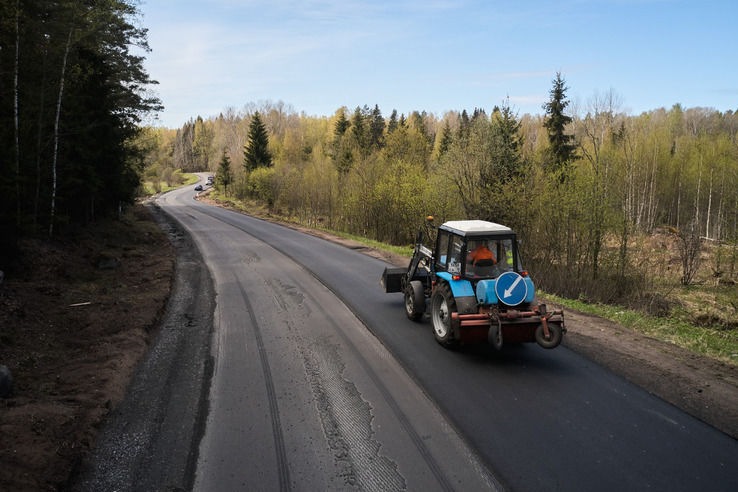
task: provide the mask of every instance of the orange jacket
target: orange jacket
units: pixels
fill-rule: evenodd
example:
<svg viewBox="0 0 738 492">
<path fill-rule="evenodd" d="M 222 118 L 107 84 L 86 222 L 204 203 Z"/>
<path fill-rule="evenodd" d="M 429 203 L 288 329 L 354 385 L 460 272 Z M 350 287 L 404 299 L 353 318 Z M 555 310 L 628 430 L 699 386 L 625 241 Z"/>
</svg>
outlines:
<svg viewBox="0 0 738 492">
<path fill-rule="evenodd" d="M 469 254 L 469 258 L 475 266 L 477 261 L 482 260 L 492 260 L 493 264 L 497 263 L 496 259 L 492 251 L 487 248 L 486 245 L 481 245 L 478 247 Z"/>
</svg>

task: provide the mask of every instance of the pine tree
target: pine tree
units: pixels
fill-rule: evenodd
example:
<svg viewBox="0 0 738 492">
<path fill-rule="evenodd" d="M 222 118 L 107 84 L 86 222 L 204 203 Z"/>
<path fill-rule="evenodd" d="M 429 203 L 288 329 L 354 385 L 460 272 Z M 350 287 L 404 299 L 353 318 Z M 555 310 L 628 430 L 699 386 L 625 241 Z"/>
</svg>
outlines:
<svg viewBox="0 0 738 492">
<path fill-rule="evenodd" d="M 522 173 L 523 162 L 521 154 L 522 143 L 519 134 L 521 125 L 509 104 L 509 100 L 503 104 L 502 108 L 495 107 L 491 120 L 493 141 L 491 163 L 496 180 L 503 183 Z"/>
<path fill-rule="evenodd" d="M 441 139 L 439 144 L 438 151 L 439 157 L 446 153 L 451 145 L 452 139 L 452 132 L 449 124 L 446 120 L 442 129 Z"/>
<path fill-rule="evenodd" d="M 222 156 L 217 173 L 217 181 L 219 185 L 223 186 L 224 193 L 227 195 L 227 191 L 228 187 L 233 181 L 233 177 L 230 160 L 226 152 L 227 151 L 223 151 Z"/>
<path fill-rule="evenodd" d="M 374 149 L 381 148 L 384 144 L 384 135 L 385 121 L 381 114 L 381 112 L 376 104 L 371 113 L 371 118 L 369 124 L 369 134 L 370 146 Z"/>
<path fill-rule="evenodd" d="M 365 113 L 361 108 L 357 106 L 351 119 L 351 136 L 354 144 L 362 154 L 366 155 L 368 153 L 367 136 L 367 131 L 365 123 L 366 118 Z"/>
<path fill-rule="evenodd" d="M 353 156 L 351 152 L 349 139 L 345 138 L 348 131 L 351 126 L 350 122 L 346 117 L 345 110 L 342 106 L 337 112 L 337 118 L 334 129 L 333 141 L 331 142 L 332 148 L 331 156 L 337 169 L 342 174 L 347 173 L 352 166 L 353 160 Z"/>
<path fill-rule="evenodd" d="M 398 127 L 399 123 L 398 122 L 397 110 L 393 109 L 390 119 L 388 123 L 387 132 L 388 135 L 393 133 Z"/>
<path fill-rule="evenodd" d="M 470 120 L 467 112 L 464 108 L 460 116 L 460 121 L 458 131 L 458 135 L 459 139 L 467 137 L 469 133 L 470 124 Z"/>
<path fill-rule="evenodd" d="M 252 171 L 260 167 L 272 167 L 272 156 L 268 149 L 269 140 L 266 128 L 260 117 L 259 112 L 255 112 L 251 120 L 249 128 L 248 141 L 244 151 L 244 166 L 247 171 Z"/>
<path fill-rule="evenodd" d="M 343 107 L 338 110 L 338 118 L 335 125 L 334 132 L 334 143 L 339 141 L 343 136 L 350 126 L 350 122 L 346 118 L 344 109 Z"/>
<path fill-rule="evenodd" d="M 550 146 L 547 152 L 547 167 L 551 172 L 559 173 L 561 182 L 566 180 L 568 164 L 575 158 L 575 145 L 573 141 L 573 136 L 565 133 L 566 126 L 572 121 L 572 117 L 565 114 L 565 110 L 569 103 L 566 97 L 567 88 L 561 74 L 557 71 L 550 94 L 551 99 L 543 105 L 546 117 L 544 123 L 548 133 Z"/>
</svg>

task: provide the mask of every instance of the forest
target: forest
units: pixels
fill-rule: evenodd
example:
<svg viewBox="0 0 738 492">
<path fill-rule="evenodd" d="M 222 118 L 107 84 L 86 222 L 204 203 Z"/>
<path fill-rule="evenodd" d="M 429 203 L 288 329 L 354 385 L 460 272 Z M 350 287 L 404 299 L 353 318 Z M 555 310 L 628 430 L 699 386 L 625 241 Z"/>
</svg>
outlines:
<svg viewBox="0 0 738 492">
<path fill-rule="evenodd" d="M 626 114 L 615 90 L 592 95 L 584 104 L 572 105 L 564 76 L 553 74 L 549 95 L 540 115 L 520 114 L 504 99 L 488 112 L 479 108 L 452 110 L 440 115 L 422 111 L 383 113 L 378 106 L 339 107 L 331 116 L 306 115 L 281 102 L 261 102 L 190 120 L 177 129 L 143 126 L 145 116 L 162 108 L 159 100 L 149 92 L 153 82 L 142 66 L 148 49 L 146 29 L 135 24 L 139 14 L 134 0 L 62 2 L 10 0 L 0 3 L 0 180 L 0 271 L 12 264 L 21 236 L 51 237 L 106 216 L 116 216 L 142 192 L 141 181 L 175 183 L 183 172 L 207 170 L 217 174 L 218 194 L 234 199 L 260 202 L 274 213 L 307 225 L 351 233 L 397 245 L 409 245 L 424 217 L 434 214 L 437 223 L 451 219 L 478 218 L 506 224 L 519 232 L 525 262 L 543 288 L 569 297 L 606 301 L 643 298 L 657 280 L 674 276 L 680 285 L 690 285 L 707 261 L 717 283 L 735 281 L 738 234 L 738 114 L 676 104 L 635 115 Z M 664 253 L 673 245 L 678 251 L 678 265 Z"/>
<path fill-rule="evenodd" d="M 434 214 L 437 223 L 453 219 L 477 218 L 505 224 L 518 231 L 526 266 L 536 273 L 537 284 L 561 295 L 608 302 L 638 300 L 653 293 L 653 283 L 666 275 L 677 275 L 682 286 L 693 282 L 708 245 L 718 254 L 710 256 L 715 277 L 730 283 L 736 274 L 736 243 L 738 227 L 738 114 L 705 108 L 684 108 L 679 104 L 634 115 L 624 114 L 618 94 L 613 90 L 592 96 L 584 107 L 572 108 L 563 76 L 556 73 L 542 115 L 520 115 L 504 100 L 488 114 L 482 109 L 451 111 L 439 116 L 422 111 L 384 116 L 378 106 L 339 107 L 333 115 L 323 117 L 303 115 L 281 102 L 250 103 L 240 110 L 229 109 L 216 116 L 191 120 L 178 129 L 148 128 L 141 136 L 141 146 L 148 148 L 145 178 L 171 180 L 180 171 L 216 171 L 219 192 L 239 200 L 258 200 L 275 213 L 304 224 L 342 231 L 398 245 L 410 245 L 423 218 Z M 654 243 L 653 237 L 667 238 L 679 247 L 679 265 L 672 265 L 665 254 L 666 240 Z M 257 147 L 263 147 L 261 160 L 252 157 Z"/>
<path fill-rule="evenodd" d="M 143 68 L 144 55 L 148 50 L 146 30 L 135 25 L 139 14 L 134 0 L 73 1 L 7 0 L 0 3 L 0 164 L 0 270 L 11 268 L 18 254 L 18 239 L 27 236 L 51 237 L 102 217 L 119 215 L 124 206 L 136 198 L 143 166 L 143 152 L 136 146 L 142 118 L 161 108 L 159 100 L 148 92 L 153 82 Z"/>
</svg>

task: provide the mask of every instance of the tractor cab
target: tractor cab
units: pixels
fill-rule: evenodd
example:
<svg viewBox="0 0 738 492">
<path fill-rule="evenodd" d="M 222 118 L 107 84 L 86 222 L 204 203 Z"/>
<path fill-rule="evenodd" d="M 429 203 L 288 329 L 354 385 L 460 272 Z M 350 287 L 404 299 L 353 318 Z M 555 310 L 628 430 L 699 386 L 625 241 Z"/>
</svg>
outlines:
<svg viewBox="0 0 738 492">
<path fill-rule="evenodd" d="M 520 272 L 521 268 L 517 246 L 516 234 L 508 227 L 494 223 L 477 220 L 468 221 L 449 221 L 439 227 L 436 241 L 434 268 L 436 272 L 446 272 L 474 282 L 478 280 L 495 278 L 506 272 Z"/>
</svg>

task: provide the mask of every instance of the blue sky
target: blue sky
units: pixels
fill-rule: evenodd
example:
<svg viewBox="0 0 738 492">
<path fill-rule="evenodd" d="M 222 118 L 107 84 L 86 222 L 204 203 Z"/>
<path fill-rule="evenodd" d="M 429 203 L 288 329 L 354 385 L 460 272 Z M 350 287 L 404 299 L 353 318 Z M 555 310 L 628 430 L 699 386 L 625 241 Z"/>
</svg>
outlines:
<svg viewBox="0 0 738 492">
<path fill-rule="evenodd" d="M 704 106 L 724 111 L 738 109 L 738 1 L 626 0 L 493 1 L 407 0 L 382 1 L 334 0 L 232 0 L 141 1 L 142 25 L 149 29 L 150 52 L 145 63 L 151 77 L 161 83 L 153 88 L 166 107 L 154 124 L 177 128 L 194 116 L 215 116 L 226 108 L 240 109 L 249 102 L 280 100 L 309 115 L 332 115 L 337 108 L 378 104 L 383 113 L 423 110 L 441 115 L 446 111 L 481 107 L 488 110 L 508 97 L 519 114 L 540 113 L 556 71 L 561 71 L 570 89 L 568 94 L 576 111 L 584 112 L 593 95 L 614 90 L 620 98 L 622 111 L 632 114 L 680 103 L 685 107 Z"/>
</svg>

